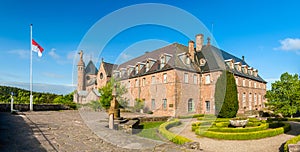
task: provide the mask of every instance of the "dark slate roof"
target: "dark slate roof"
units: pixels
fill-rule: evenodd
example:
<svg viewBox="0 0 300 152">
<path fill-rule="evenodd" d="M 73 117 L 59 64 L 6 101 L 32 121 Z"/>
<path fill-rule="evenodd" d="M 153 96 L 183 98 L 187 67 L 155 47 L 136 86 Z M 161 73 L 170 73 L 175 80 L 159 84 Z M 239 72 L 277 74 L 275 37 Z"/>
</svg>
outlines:
<svg viewBox="0 0 300 152">
<path fill-rule="evenodd" d="M 172 44 L 164 47 L 144 54 L 144 55 L 138 57 L 119 65 L 118 67 L 113 67 L 118 65 L 110 64 L 110 70 L 112 73 L 113 68 L 119 70 L 122 68 L 126 68 L 129 66 L 135 66 L 138 62 L 142 63 L 146 63 L 147 59 L 150 58 L 156 61 L 149 71 L 145 72 L 146 66 L 145 66 L 135 75 L 135 69 L 133 69 L 132 73 L 127 73 L 127 70 L 126 70 L 124 79 L 130 77 L 135 77 L 164 71 L 172 69 L 178 69 L 183 70 L 200 73 L 201 72 L 206 73 L 207 72 L 218 71 L 227 69 L 237 75 L 255 80 L 262 82 L 266 82 L 259 75 L 256 77 L 252 75 L 245 74 L 235 69 L 230 70 L 225 63 L 225 60 L 232 59 L 236 62 L 241 62 L 242 65 L 246 65 L 250 67 L 245 61 L 237 57 L 226 52 L 211 45 L 204 45 L 201 50 L 195 54 L 195 63 L 187 65 L 182 59 L 180 59 L 178 55 L 188 53 L 188 47 L 177 43 Z M 160 68 L 160 56 L 163 54 L 168 54 L 173 56 L 170 59 L 163 68 Z M 200 66 L 200 59 L 203 58 L 207 61 L 203 66 Z M 108 64 L 110 63 L 105 63 Z M 106 72 L 109 73 L 111 72 Z M 200 70 L 201 67 L 201 71 Z"/>
<path fill-rule="evenodd" d="M 203 46 L 202 50 L 198 53 L 196 55 L 198 59 L 200 59 L 204 57 L 206 61 L 206 63 L 202 68 L 202 72 L 208 72 L 222 70 L 226 69 L 239 76 L 244 77 L 258 81 L 266 83 L 266 81 L 262 79 L 259 75 L 256 77 L 253 75 L 246 74 L 237 70 L 238 69 L 231 69 L 226 65 L 224 61 L 229 59 L 233 59 L 235 63 L 238 62 L 239 62 L 243 65 L 248 65 L 246 66 L 251 67 L 243 60 L 235 56 L 213 46 L 209 45 L 210 46 Z"/>
<path fill-rule="evenodd" d="M 92 61 L 90 60 L 87 66 L 86 65 L 85 71 L 86 75 L 90 75 L 89 74 L 93 75 L 97 75 L 98 71 L 98 70 Z"/>
<path fill-rule="evenodd" d="M 109 63 L 102 61 L 103 66 L 106 73 L 108 77 L 112 77 L 111 76 L 113 69 L 116 69 L 114 68 L 118 66 L 119 65 Z"/>
<path fill-rule="evenodd" d="M 145 72 L 146 66 L 145 66 L 140 70 L 138 74 L 135 74 L 135 70 L 133 70 L 131 74 L 130 72 L 129 77 L 133 77 L 143 75 L 155 73 L 160 71 L 164 71 L 172 69 L 179 69 L 197 72 L 195 65 L 192 64 L 188 65 L 182 62 L 178 55 L 179 54 L 188 52 L 188 48 L 186 46 L 176 43 L 172 44 L 164 47 L 144 54 L 144 55 L 138 57 L 119 65 L 117 69 L 126 68 L 129 66 L 135 66 L 138 62 L 143 63 L 145 64 L 148 58 L 154 59 L 156 61 L 155 62 L 149 71 Z M 162 54 L 167 54 L 172 56 L 170 59 L 163 68 L 160 68 L 160 58 Z M 127 76 L 128 76 L 128 75 L 126 72 Z"/>
</svg>

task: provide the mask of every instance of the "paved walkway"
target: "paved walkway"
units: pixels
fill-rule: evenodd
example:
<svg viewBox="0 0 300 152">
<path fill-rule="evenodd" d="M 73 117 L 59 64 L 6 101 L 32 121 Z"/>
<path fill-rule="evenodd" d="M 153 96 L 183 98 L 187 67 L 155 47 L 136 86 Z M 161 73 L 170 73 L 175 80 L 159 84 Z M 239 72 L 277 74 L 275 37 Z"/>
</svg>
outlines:
<svg viewBox="0 0 300 152">
<path fill-rule="evenodd" d="M 198 142 L 200 142 L 200 147 L 206 152 L 261 152 L 277 152 L 282 150 L 282 147 L 285 142 L 296 135 L 300 134 L 300 123 L 298 122 L 290 122 L 292 128 L 291 131 L 287 132 L 286 134 L 282 134 L 277 136 L 261 139 L 255 140 L 244 140 L 240 141 L 232 140 L 219 140 L 202 137 L 197 137 L 194 132 L 191 132 L 191 123 L 197 119 L 183 119 L 180 121 L 184 122 L 180 126 L 171 128 L 170 131 L 174 132 Z"/>
<path fill-rule="evenodd" d="M 106 113 L 102 112 L 78 111 L 47 111 L 45 112 L 22 112 L 17 115 L 13 115 L 9 113 L 0 113 L 0 151 L 8 152 L 15 151 L 29 152 L 34 151 L 41 152 L 45 151 L 62 152 L 107 152 L 132 152 L 143 151 L 141 152 L 156 151 L 173 152 L 190 151 L 171 143 L 165 143 L 142 138 L 137 136 L 131 136 L 123 133 L 108 129 L 105 125 L 107 125 Z"/>
</svg>

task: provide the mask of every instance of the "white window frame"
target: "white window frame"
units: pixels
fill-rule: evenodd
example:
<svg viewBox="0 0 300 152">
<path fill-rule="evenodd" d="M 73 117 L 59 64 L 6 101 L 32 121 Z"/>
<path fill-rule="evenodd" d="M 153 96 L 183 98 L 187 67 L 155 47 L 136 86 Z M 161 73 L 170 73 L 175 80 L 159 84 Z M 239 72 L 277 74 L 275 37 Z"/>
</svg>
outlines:
<svg viewBox="0 0 300 152">
<path fill-rule="evenodd" d="M 196 74 L 193 75 L 193 80 L 194 84 L 198 84 L 198 78 Z"/>
<path fill-rule="evenodd" d="M 189 74 L 188 73 L 184 73 L 184 83 L 188 83 Z"/>
<path fill-rule="evenodd" d="M 167 83 L 167 73 L 164 73 L 163 76 L 163 83 Z"/>
<path fill-rule="evenodd" d="M 210 74 L 209 74 L 205 76 L 205 84 L 210 84 L 211 82 Z"/>
</svg>

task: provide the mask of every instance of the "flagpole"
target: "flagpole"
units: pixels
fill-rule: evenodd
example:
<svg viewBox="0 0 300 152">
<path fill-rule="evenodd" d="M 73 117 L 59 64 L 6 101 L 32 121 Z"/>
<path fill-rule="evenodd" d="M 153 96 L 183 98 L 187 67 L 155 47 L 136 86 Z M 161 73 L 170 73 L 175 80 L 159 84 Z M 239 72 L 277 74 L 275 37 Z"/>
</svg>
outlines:
<svg viewBox="0 0 300 152">
<path fill-rule="evenodd" d="M 32 24 L 30 24 L 30 111 L 33 111 L 33 101 L 32 88 L 33 90 L 32 83 Z"/>
</svg>

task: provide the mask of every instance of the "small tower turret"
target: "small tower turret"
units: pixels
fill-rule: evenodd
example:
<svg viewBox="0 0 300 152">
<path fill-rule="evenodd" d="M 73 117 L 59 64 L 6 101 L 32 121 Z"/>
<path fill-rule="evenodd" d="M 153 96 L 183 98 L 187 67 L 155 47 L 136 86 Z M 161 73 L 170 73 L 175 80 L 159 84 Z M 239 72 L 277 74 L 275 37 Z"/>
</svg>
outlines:
<svg viewBox="0 0 300 152">
<path fill-rule="evenodd" d="M 80 55 L 80 59 L 77 65 L 78 75 L 77 91 L 80 91 L 85 90 L 85 64 L 83 60 L 83 51 L 81 50 L 78 54 Z"/>
</svg>

